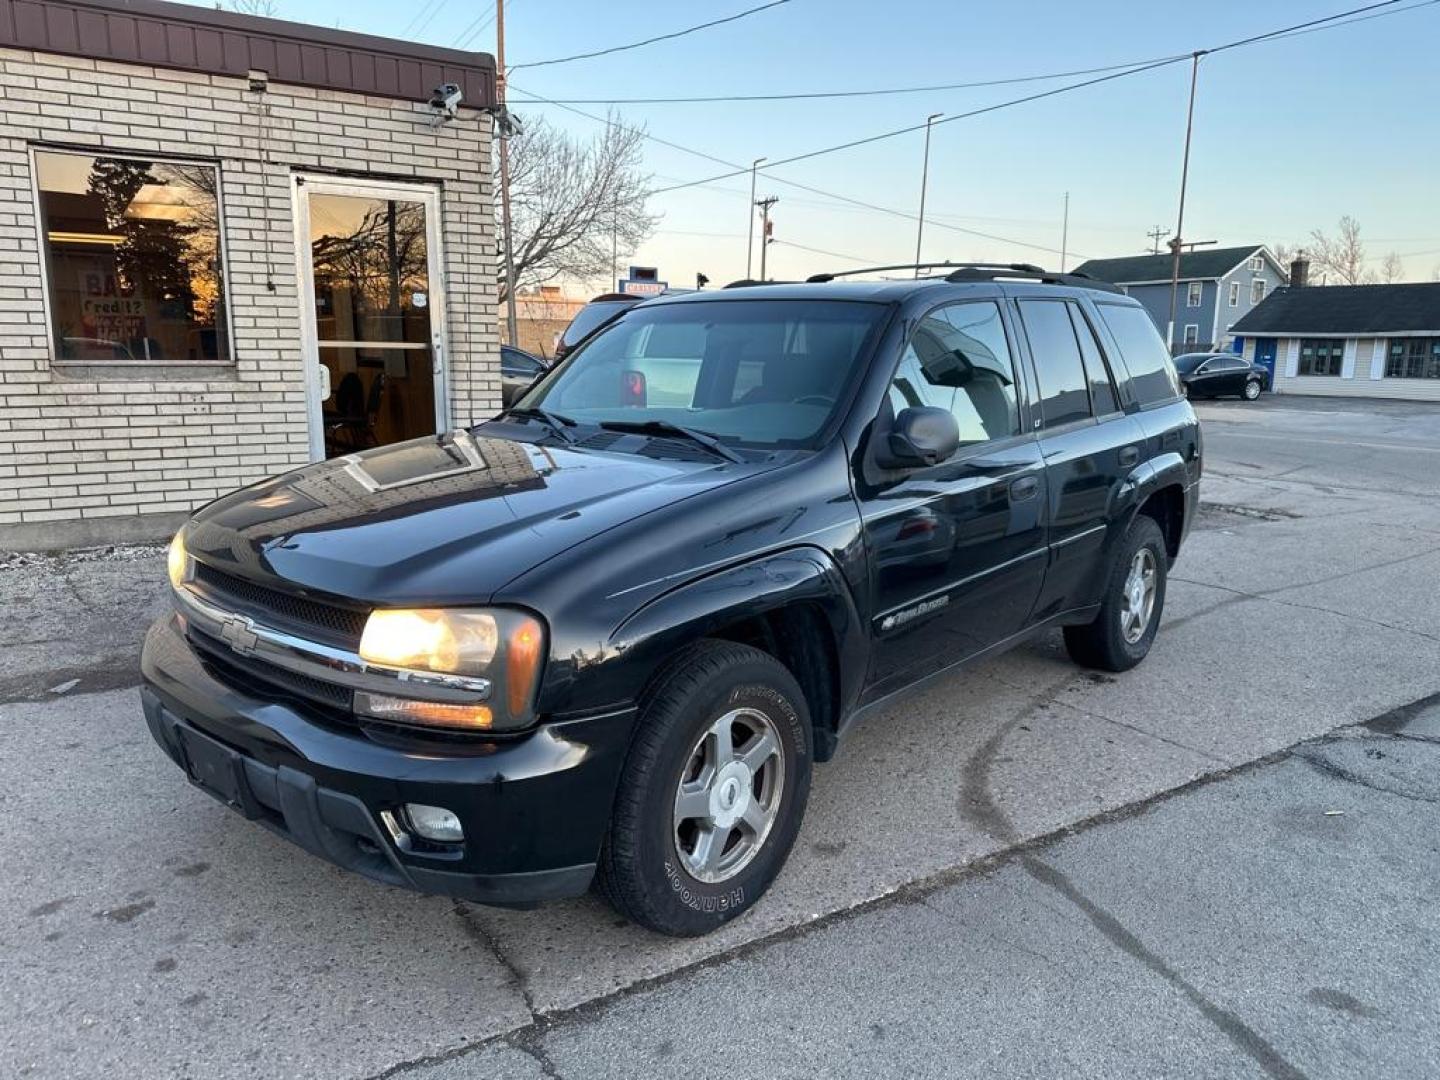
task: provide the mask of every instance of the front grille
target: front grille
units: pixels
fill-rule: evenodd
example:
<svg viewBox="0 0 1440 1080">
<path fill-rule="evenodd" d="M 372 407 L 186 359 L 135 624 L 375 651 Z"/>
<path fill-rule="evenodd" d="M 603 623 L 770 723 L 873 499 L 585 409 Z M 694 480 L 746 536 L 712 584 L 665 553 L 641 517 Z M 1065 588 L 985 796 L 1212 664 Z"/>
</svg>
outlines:
<svg viewBox="0 0 1440 1080">
<path fill-rule="evenodd" d="M 358 647 L 368 614 L 367 609 L 347 607 L 302 598 L 255 583 L 196 561 L 193 581 L 211 602 L 226 610 L 247 615 L 264 625 L 291 631 L 328 643 L 353 649 Z"/>
<path fill-rule="evenodd" d="M 225 643 L 197 629 L 192 625 L 189 629 L 189 640 L 204 661 L 220 679 L 241 690 L 288 698 L 298 698 L 348 712 L 352 705 L 352 694 L 349 688 L 306 675 L 290 671 L 254 657 L 245 657 L 235 652 Z"/>
</svg>

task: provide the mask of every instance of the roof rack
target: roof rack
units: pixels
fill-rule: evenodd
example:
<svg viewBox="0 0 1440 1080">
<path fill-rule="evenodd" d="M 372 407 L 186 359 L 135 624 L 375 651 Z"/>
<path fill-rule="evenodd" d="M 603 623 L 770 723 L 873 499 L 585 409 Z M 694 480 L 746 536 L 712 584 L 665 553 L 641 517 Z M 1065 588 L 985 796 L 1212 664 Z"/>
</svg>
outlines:
<svg viewBox="0 0 1440 1080">
<path fill-rule="evenodd" d="M 871 267 L 813 275 L 805 280 L 809 283 L 825 283 L 840 277 L 897 270 L 942 269 L 952 270 L 944 279 L 948 282 L 991 281 L 1007 278 L 1031 278 L 1046 284 L 1063 284 L 1118 293 L 1122 291 L 1117 286 L 1091 277 L 1081 272 L 1060 273 L 1052 272 L 1029 263 L 975 263 L 929 262 Z"/>
<path fill-rule="evenodd" d="M 764 280 L 750 279 L 738 279 L 723 286 L 724 289 L 742 288 L 769 285 L 773 285 L 796 284 L 792 281 Z"/>
</svg>

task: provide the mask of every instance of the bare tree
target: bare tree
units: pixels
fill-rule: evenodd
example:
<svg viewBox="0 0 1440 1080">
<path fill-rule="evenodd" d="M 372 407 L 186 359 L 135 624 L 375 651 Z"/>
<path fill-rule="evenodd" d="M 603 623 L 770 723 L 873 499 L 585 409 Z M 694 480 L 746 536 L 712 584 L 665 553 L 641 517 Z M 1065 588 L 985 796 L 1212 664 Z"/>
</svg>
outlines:
<svg viewBox="0 0 1440 1080">
<path fill-rule="evenodd" d="M 1337 283 L 1350 285 L 1371 283 L 1375 276 L 1366 269 L 1365 247 L 1360 237 L 1360 226 L 1352 216 L 1344 215 L 1338 223 L 1338 235 L 1331 237 L 1319 229 L 1312 231 L 1308 252 L 1316 268 L 1328 279 L 1333 277 Z"/>
<path fill-rule="evenodd" d="M 1386 284 L 1393 284 L 1404 280 L 1405 274 L 1405 268 L 1403 262 L 1397 252 L 1391 251 L 1384 256 L 1379 274 L 1380 281 Z"/>
<path fill-rule="evenodd" d="M 237 13 L 270 18 L 276 17 L 278 12 L 278 4 L 273 0 L 229 0 L 226 4 L 217 3 L 216 8 L 222 10 L 226 7 Z"/>
<path fill-rule="evenodd" d="M 587 143 L 554 128 L 542 118 L 528 118 L 522 133 L 513 136 L 510 149 L 510 187 L 513 228 L 514 285 L 518 290 L 564 278 L 591 280 L 611 277 L 613 253 L 632 254 L 652 233 L 659 218 L 647 212 L 645 202 L 650 177 L 641 171 L 643 131 L 621 123 L 613 115 L 603 132 Z M 508 294 L 502 262 L 499 298 L 503 302 Z"/>
</svg>

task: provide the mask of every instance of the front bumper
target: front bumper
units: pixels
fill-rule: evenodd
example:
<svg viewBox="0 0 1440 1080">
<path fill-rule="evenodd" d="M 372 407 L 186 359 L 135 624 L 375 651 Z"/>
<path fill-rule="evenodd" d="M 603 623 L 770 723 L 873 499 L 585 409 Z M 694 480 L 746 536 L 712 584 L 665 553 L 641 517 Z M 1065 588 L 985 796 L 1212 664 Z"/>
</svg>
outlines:
<svg viewBox="0 0 1440 1080">
<path fill-rule="evenodd" d="M 522 905 L 581 894 L 590 884 L 634 716 L 633 709 L 542 726 L 527 735 L 481 741 L 455 741 L 344 724 L 302 704 L 275 700 L 220 679 L 187 643 L 180 617 L 171 615 L 150 628 L 142 656 L 142 705 L 152 737 L 199 788 L 326 861 L 384 883 L 491 904 Z M 441 806 L 459 815 L 466 839 L 454 846 L 414 844 L 392 832 L 384 813 L 395 814 L 405 802 Z"/>
</svg>

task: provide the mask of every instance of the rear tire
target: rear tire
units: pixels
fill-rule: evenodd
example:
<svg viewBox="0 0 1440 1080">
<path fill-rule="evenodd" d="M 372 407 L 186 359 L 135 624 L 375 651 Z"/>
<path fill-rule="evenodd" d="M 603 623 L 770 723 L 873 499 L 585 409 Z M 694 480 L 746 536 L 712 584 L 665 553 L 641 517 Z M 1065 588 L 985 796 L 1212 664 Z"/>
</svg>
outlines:
<svg viewBox="0 0 1440 1080">
<path fill-rule="evenodd" d="M 1262 388 L 1259 380 L 1251 379 L 1246 382 L 1243 391 L 1243 397 L 1248 401 L 1254 401 L 1258 399 L 1261 393 Z"/>
<path fill-rule="evenodd" d="M 715 929 L 751 908 L 782 869 L 801 824 L 808 797 L 813 756 L 811 720 L 801 688 L 788 670 L 769 655 L 750 646 L 707 639 L 687 647 L 672 660 L 646 694 L 598 865 L 597 890 L 624 916 L 655 931 L 674 936 L 697 936 Z"/>
<path fill-rule="evenodd" d="M 1064 638 L 1070 657 L 1082 666 L 1120 673 L 1134 667 L 1148 654 L 1162 618 L 1168 568 L 1168 559 L 1161 529 L 1154 519 L 1143 514 L 1137 516 L 1113 552 L 1099 613 L 1089 625 L 1065 627 Z"/>
</svg>

